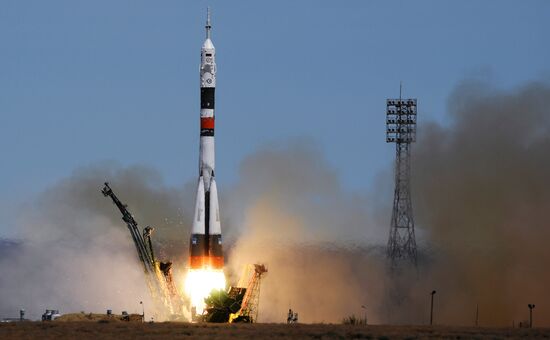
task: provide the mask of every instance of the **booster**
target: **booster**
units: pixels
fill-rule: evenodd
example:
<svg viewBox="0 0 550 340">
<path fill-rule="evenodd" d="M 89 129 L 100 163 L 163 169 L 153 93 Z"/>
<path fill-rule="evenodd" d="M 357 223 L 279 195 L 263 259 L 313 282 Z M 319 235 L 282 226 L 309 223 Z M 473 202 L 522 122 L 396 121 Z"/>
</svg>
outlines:
<svg viewBox="0 0 550 340">
<path fill-rule="evenodd" d="M 215 116 L 214 112 L 215 108 L 216 69 L 215 56 L 215 48 L 211 39 L 211 28 L 210 12 L 208 10 L 206 26 L 206 38 L 201 49 L 200 80 L 200 140 L 199 163 L 199 176 L 191 238 L 190 243 L 190 263 L 191 269 L 223 269 L 224 261 L 223 256 L 220 217 L 217 188 L 214 171 L 215 167 Z"/>
</svg>

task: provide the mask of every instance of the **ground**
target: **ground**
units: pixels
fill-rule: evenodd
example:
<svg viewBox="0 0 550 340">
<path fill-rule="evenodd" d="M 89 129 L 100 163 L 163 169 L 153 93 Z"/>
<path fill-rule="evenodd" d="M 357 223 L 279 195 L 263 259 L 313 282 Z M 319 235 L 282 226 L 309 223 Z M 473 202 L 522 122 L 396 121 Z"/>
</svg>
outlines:
<svg viewBox="0 0 550 340">
<path fill-rule="evenodd" d="M 550 328 L 530 329 L 455 327 L 439 326 L 386 326 L 382 325 L 364 326 L 320 324 L 202 324 L 178 323 L 174 322 L 158 323 L 125 322 L 115 321 L 79 321 L 77 322 L 26 322 L 4 323 L 0 324 L 0 339 L 95 339 L 140 339 L 192 338 L 224 339 L 228 338 L 255 339 L 361 339 L 475 339 L 550 338 Z"/>
</svg>

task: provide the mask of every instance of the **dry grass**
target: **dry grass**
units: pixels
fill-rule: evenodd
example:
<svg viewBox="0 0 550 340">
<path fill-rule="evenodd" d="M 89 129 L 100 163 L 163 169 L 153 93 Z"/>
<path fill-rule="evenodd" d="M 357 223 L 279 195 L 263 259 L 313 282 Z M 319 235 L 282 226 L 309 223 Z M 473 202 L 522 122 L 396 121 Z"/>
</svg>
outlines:
<svg viewBox="0 0 550 340">
<path fill-rule="evenodd" d="M 110 315 L 102 314 L 86 313 L 82 312 L 78 313 L 65 314 L 56 319 L 55 322 L 76 322 L 85 321 L 108 322 L 126 322 L 121 315 L 116 315 L 114 314 Z M 143 317 L 139 314 L 128 314 L 129 321 L 136 322 L 141 322 Z"/>
<path fill-rule="evenodd" d="M 292 325 L 280 324 L 197 324 L 169 322 L 152 324 L 131 322 L 80 321 L 76 322 L 29 322 L 0 324 L 0 339 L 100 339 L 121 339 L 184 338 L 198 338 L 221 339 L 231 338 L 254 339 L 266 339 L 270 338 L 283 339 L 408 339 L 475 339 L 550 338 L 550 329 L 536 329 L 483 328 L 453 327 L 437 326 L 433 327 L 421 326 L 365 326 L 314 324 L 296 324 Z"/>
</svg>

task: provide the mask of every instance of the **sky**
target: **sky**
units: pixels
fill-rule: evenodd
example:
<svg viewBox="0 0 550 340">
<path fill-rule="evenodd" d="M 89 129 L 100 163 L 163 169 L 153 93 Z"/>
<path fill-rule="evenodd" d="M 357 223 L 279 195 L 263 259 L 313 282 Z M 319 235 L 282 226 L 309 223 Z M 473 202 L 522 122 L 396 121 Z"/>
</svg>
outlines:
<svg viewBox="0 0 550 340">
<path fill-rule="evenodd" d="M 385 143 L 385 98 L 399 96 L 399 82 L 403 82 L 403 96 L 418 98 L 419 132 L 423 122 L 434 121 L 449 124 L 445 111 L 449 94 L 464 78 L 482 78 L 503 89 L 511 89 L 533 80 L 550 80 L 550 46 L 547 41 L 550 30 L 550 1 L 149 1 L 37 1 L 3 0 L 0 4 L 0 188 L 0 237 L 9 233 L 16 206 L 78 169 L 99 162 L 115 162 L 123 166 L 138 164 L 156 168 L 169 185 L 181 185 L 197 176 L 199 131 L 199 58 L 207 6 L 212 6 L 213 38 L 217 53 L 216 146 L 216 175 L 220 190 L 237 182 L 242 158 L 259 148 L 302 137 L 317 144 L 340 177 L 347 191 L 370 190 L 380 174 L 390 170 L 395 150 Z"/>
</svg>

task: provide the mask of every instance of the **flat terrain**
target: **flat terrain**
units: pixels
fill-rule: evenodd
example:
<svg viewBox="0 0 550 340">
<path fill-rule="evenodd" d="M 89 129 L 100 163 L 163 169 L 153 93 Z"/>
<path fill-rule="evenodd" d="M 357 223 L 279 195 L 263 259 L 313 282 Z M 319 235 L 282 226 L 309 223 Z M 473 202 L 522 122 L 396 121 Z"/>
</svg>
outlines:
<svg viewBox="0 0 550 340">
<path fill-rule="evenodd" d="M 297 324 L 293 325 L 279 324 L 196 324 L 169 322 L 165 323 L 115 322 L 92 322 L 88 321 L 68 322 L 59 322 L 36 322 L 6 323 L 0 324 L 0 339 L 100 339 L 110 339 L 195 338 L 224 339 L 228 338 L 253 339 L 362 339 L 479 339 L 540 338 L 550 338 L 550 329 L 471 328 L 467 327 L 427 326 L 361 326 L 318 324 Z"/>
</svg>

